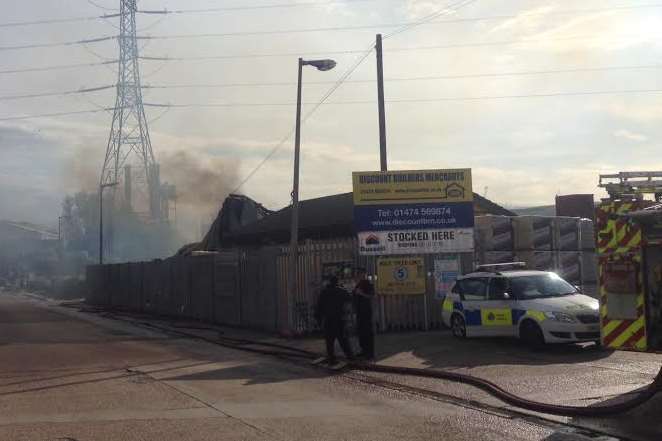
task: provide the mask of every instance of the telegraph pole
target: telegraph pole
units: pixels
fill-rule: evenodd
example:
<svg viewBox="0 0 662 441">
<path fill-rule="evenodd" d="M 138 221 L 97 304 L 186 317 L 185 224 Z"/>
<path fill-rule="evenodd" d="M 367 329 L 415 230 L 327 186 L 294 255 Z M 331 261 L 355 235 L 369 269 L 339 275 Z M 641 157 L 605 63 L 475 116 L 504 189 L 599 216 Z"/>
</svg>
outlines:
<svg viewBox="0 0 662 441">
<path fill-rule="evenodd" d="M 386 138 L 386 124 L 385 109 L 384 92 L 383 59 L 382 35 L 377 33 L 376 42 L 377 74 L 378 98 L 379 122 L 380 155 L 380 161 L 381 171 L 388 171 L 387 159 Z"/>
</svg>

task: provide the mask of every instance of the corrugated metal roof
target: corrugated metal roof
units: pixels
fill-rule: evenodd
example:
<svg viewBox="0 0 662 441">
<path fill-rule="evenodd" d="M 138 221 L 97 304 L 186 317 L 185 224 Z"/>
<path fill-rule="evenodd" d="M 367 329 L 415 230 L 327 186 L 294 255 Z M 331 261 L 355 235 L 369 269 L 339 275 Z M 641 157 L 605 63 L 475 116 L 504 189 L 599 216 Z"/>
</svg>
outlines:
<svg viewBox="0 0 662 441">
<path fill-rule="evenodd" d="M 320 239 L 343 236 L 351 236 L 355 234 L 353 227 L 353 193 L 343 193 L 335 195 L 300 201 L 299 210 L 299 235 L 301 240 L 310 239 Z M 289 239 L 291 216 L 291 207 L 288 206 L 271 214 L 263 219 L 235 231 L 227 237 L 230 244 L 281 243 L 285 243 Z M 516 216 L 516 214 L 475 193 L 474 195 L 474 206 L 477 214 L 486 214 L 510 216 Z"/>
</svg>

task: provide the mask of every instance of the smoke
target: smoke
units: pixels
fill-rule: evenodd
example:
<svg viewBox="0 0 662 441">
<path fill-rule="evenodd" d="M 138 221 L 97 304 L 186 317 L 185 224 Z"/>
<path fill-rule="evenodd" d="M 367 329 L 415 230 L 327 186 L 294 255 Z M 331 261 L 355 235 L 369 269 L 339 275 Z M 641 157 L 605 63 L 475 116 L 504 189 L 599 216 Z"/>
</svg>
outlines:
<svg viewBox="0 0 662 441">
<path fill-rule="evenodd" d="M 73 146 L 70 154 L 63 159 L 63 163 L 61 169 L 61 174 L 64 187 L 70 191 L 75 192 L 79 191 L 92 192 L 98 191 L 99 180 L 101 171 L 101 165 L 99 162 L 99 153 L 98 148 L 78 144 Z"/>
<path fill-rule="evenodd" d="M 162 180 L 176 186 L 178 227 L 184 229 L 187 237 L 199 237 L 210 224 L 220 208 L 224 200 L 237 185 L 239 181 L 238 173 L 239 161 L 234 159 L 211 157 L 207 155 L 194 155 L 182 150 L 171 153 L 164 152 L 159 155 Z"/>
</svg>

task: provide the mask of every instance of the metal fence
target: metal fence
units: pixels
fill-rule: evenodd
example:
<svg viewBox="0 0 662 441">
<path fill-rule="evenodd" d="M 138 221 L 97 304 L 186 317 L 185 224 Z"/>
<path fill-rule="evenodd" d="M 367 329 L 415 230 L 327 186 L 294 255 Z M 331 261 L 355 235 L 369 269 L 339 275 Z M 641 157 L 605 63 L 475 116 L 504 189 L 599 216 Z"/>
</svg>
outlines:
<svg viewBox="0 0 662 441">
<path fill-rule="evenodd" d="M 315 330 L 314 309 L 320 293 L 324 264 L 336 262 L 346 262 L 366 268 L 369 275 L 375 275 L 377 258 L 358 255 L 356 239 L 341 239 L 325 241 L 307 241 L 298 247 L 297 292 L 289 297 L 287 282 L 290 248 L 273 246 L 173 258 L 159 261 L 89 266 L 87 271 L 88 299 L 90 303 L 135 311 L 273 331 L 277 330 L 295 334 L 305 334 Z M 378 291 L 375 307 L 376 327 L 381 332 L 436 329 L 441 327 L 441 300 L 435 293 L 434 262 L 444 255 L 428 255 L 424 257 L 426 273 L 426 292 L 422 295 L 383 295 Z M 473 254 L 460 254 L 461 272 L 470 271 L 473 265 Z"/>
<path fill-rule="evenodd" d="M 344 240 L 320 241 L 309 241 L 299 246 L 297 272 L 297 291 L 291 300 L 289 323 L 293 332 L 303 334 L 315 330 L 316 324 L 313 317 L 314 309 L 320 294 L 323 268 L 324 264 L 344 261 L 351 262 L 357 266 L 364 267 L 373 278 L 376 273 L 377 258 L 358 255 L 358 245 L 354 238 Z M 426 292 L 422 295 L 384 295 L 377 290 L 375 309 L 376 325 L 378 330 L 383 331 L 428 330 L 442 328 L 441 305 L 443 299 L 436 297 L 434 273 L 434 261 L 445 256 L 441 254 L 425 256 L 426 280 Z M 289 259 L 289 247 L 280 247 L 277 262 L 279 287 L 279 291 L 286 294 Z M 473 267 L 473 253 L 459 254 L 461 272 L 469 272 Z"/>
</svg>

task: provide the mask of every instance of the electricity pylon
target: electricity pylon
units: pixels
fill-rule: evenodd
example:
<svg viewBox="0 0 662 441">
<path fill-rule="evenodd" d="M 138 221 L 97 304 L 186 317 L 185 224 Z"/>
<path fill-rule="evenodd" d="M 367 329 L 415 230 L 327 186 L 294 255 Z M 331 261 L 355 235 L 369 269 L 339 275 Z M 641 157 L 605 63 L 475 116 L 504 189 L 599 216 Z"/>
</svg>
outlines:
<svg viewBox="0 0 662 441">
<path fill-rule="evenodd" d="M 115 200 L 118 192 L 122 195 L 124 206 L 154 221 L 164 219 L 161 207 L 159 167 L 155 160 L 151 144 L 147 120 L 145 114 L 142 100 L 136 22 L 137 0 L 120 0 L 120 33 L 118 37 L 119 51 L 119 59 L 116 103 L 99 186 L 109 186 L 114 184 L 112 193 Z"/>
</svg>

